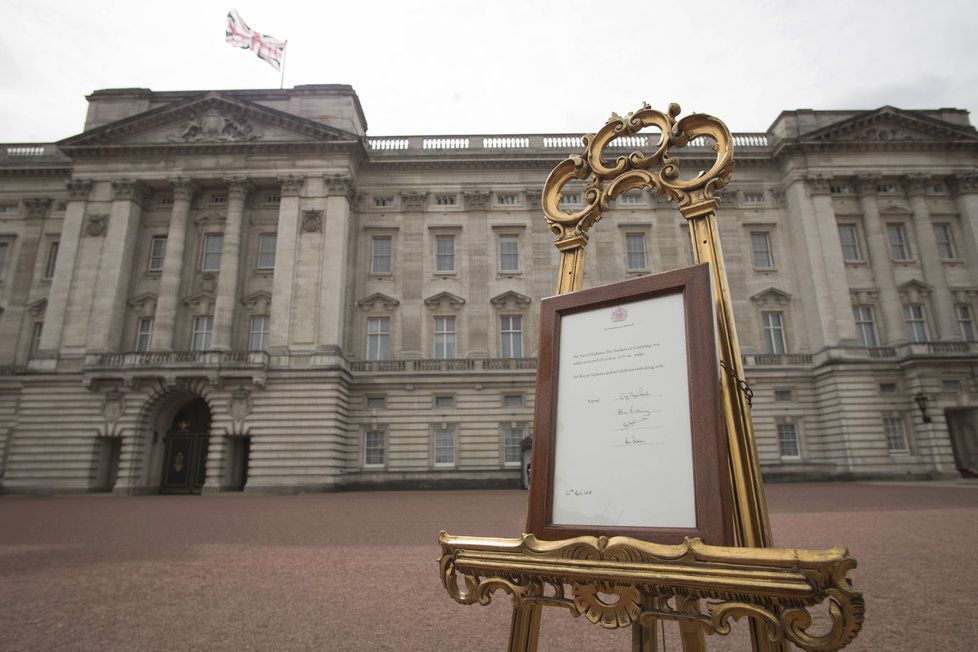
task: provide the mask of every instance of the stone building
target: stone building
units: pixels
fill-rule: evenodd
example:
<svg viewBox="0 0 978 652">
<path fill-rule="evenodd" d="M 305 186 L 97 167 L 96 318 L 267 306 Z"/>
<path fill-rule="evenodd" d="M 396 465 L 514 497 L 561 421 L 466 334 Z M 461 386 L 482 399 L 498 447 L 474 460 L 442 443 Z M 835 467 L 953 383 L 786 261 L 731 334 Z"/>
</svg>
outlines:
<svg viewBox="0 0 978 652">
<path fill-rule="evenodd" d="M 313 85 L 284 90 L 182 92 L 118 89 L 93 92 L 83 132 L 59 142 L 0 145 L 0 488 L 5 491 L 279 491 L 371 485 L 515 484 L 520 475 L 520 442 L 531 432 L 539 299 L 553 293 L 558 257 L 538 206 L 544 179 L 558 161 L 581 148 L 578 134 L 366 137 L 367 123 L 355 92 L 345 85 Z M 735 134 L 735 181 L 723 191 L 719 219 L 763 467 L 769 477 L 936 477 L 978 467 L 978 330 L 978 135 L 963 110 L 908 111 L 885 107 L 872 111 L 785 111 L 765 133 Z M 690 263 L 687 227 L 674 207 L 646 193 L 624 195 L 592 233 L 586 283 L 591 287 Z M 700 169 L 712 153 L 701 145 L 679 155 L 682 169 Z M 635 136 L 621 152 L 650 147 L 648 136 Z M 563 199 L 571 209 L 583 196 L 568 190 Z"/>
</svg>

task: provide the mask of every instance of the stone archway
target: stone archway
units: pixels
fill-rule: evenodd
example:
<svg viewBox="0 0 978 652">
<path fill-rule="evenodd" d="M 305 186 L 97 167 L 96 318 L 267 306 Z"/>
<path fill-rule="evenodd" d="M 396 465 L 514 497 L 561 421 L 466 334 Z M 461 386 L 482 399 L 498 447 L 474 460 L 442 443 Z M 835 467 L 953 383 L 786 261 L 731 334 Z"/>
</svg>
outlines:
<svg viewBox="0 0 978 652">
<path fill-rule="evenodd" d="M 204 398 L 197 397 L 186 402 L 178 410 L 167 428 L 164 443 L 160 476 L 160 493 L 193 494 L 200 494 L 206 478 L 207 454 L 210 440 L 211 410 Z"/>
</svg>

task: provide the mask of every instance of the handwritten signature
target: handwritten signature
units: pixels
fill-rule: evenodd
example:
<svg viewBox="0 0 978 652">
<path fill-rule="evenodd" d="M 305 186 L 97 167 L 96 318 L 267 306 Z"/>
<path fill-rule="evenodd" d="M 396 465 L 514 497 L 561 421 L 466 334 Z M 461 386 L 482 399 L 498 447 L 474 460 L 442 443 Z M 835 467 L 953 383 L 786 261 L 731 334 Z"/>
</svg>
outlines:
<svg viewBox="0 0 978 652">
<path fill-rule="evenodd" d="M 577 496 L 575 497 L 592 495 L 593 490 L 589 489 L 585 490 L 573 489 L 567 489 L 564 494 L 566 496 Z"/>
<path fill-rule="evenodd" d="M 628 401 L 651 396 L 652 395 L 643 388 L 638 388 L 637 390 L 625 392 L 622 392 L 619 396 L 617 400 L 622 401 Z"/>
</svg>

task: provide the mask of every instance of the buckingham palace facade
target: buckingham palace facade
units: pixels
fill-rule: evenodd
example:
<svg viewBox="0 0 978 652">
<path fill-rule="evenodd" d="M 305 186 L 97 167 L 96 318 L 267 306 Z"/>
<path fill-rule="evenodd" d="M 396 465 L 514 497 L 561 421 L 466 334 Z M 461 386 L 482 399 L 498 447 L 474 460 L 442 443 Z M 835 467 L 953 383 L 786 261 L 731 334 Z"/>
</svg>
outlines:
<svg viewBox="0 0 978 652">
<path fill-rule="evenodd" d="M 540 300 L 554 292 L 558 257 L 539 205 L 544 180 L 557 161 L 581 150 L 580 134 L 370 136 L 357 94 L 347 85 L 311 85 L 282 90 L 155 92 L 140 88 L 93 92 L 83 132 L 59 142 L 0 144 L 0 492 L 112 491 L 120 493 L 323 490 L 367 486 L 516 486 L 532 421 Z M 735 174 L 720 196 L 719 222 L 763 470 L 768 478 L 938 478 L 978 472 L 978 135 L 963 109 L 903 110 L 889 106 L 867 111 L 784 111 L 764 133 L 735 133 Z M 591 232 L 585 286 L 596 286 L 690 264 L 688 227 L 674 206 L 646 191 L 625 193 Z M 677 155 L 681 170 L 706 166 L 713 151 L 693 145 Z M 650 135 L 621 142 L 620 153 L 655 147 Z M 572 211 L 584 198 L 569 189 L 561 200 Z"/>
</svg>

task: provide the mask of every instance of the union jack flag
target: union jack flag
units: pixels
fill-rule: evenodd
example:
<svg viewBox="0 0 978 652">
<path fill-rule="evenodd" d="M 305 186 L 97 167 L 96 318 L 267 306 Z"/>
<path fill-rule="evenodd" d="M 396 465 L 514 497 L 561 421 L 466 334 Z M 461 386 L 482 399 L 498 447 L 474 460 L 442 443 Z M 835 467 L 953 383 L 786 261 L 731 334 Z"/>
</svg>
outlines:
<svg viewBox="0 0 978 652">
<path fill-rule="evenodd" d="M 250 28 L 241 18 L 236 10 L 232 9 L 227 15 L 226 42 L 237 47 L 253 50 L 259 58 L 264 60 L 277 70 L 281 70 L 282 61 L 284 57 L 285 49 L 287 42 L 279 40 L 269 35 L 256 32 Z"/>
</svg>

